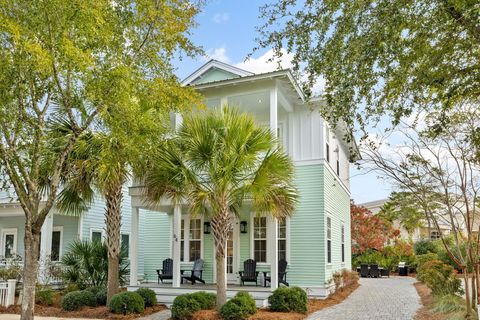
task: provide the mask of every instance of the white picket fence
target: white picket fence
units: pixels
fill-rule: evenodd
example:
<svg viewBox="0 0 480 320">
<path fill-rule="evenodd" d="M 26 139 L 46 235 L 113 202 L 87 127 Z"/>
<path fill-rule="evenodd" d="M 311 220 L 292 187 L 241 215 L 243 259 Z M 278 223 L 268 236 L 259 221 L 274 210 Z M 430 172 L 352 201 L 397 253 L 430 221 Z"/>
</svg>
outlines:
<svg viewBox="0 0 480 320">
<path fill-rule="evenodd" d="M 5 306 L 7 305 L 8 289 L 8 283 L 6 282 L 1 282 L 0 285 L 0 304 L 1 306 Z"/>
<path fill-rule="evenodd" d="M 8 282 L 0 282 L 0 305 L 7 307 L 13 304 L 15 299 L 15 294 L 16 280 L 8 280 Z"/>
</svg>

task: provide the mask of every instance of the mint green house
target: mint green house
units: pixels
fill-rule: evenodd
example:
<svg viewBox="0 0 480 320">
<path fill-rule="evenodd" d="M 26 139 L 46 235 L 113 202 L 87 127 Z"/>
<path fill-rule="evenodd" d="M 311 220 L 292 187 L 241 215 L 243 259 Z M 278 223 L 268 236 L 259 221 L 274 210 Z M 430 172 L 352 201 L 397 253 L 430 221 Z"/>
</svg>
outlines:
<svg viewBox="0 0 480 320">
<path fill-rule="evenodd" d="M 334 130 L 323 120 L 317 110 L 323 99 L 315 99 L 307 104 L 303 93 L 289 69 L 260 74 L 254 74 L 212 59 L 184 80 L 184 85 L 193 87 L 201 93 L 208 108 L 216 108 L 225 104 L 236 106 L 242 111 L 253 114 L 260 125 L 268 126 L 277 133 L 280 141 L 294 162 L 296 169 L 296 184 L 300 194 L 300 201 L 295 213 L 291 218 L 281 221 L 265 216 L 258 216 L 246 204 L 240 216 L 236 218 L 227 246 L 227 282 L 233 288 L 240 284 L 238 271 L 243 271 L 243 262 L 248 259 L 257 260 L 257 269 L 260 273 L 259 285 L 263 285 L 263 271 L 272 274 L 272 284 L 264 290 L 269 292 L 278 286 L 274 278 L 278 269 L 278 259 L 288 260 L 287 278 L 288 284 L 305 288 L 311 297 L 326 297 L 332 285 L 330 280 L 333 272 L 351 267 L 349 160 L 358 156 L 355 144 L 349 145 L 342 140 L 345 133 L 339 126 Z M 130 283 L 132 290 L 139 285 L 138 274 L 161 295 L 169 288 L 186 288 L 180 284 L 180 270 L 190 270 L 195 259 L 202 258 L 205 262 L 203 278 L 208 284 L 215 284 L 215 270 L 213 237 L 208 230 L 209 222 L 203 217 L 190 217 L 187 203 L 175 208 L 166 200 L 154 206 L 148 204 L 142 196 L 142 185 L 130 187 L 132 211 L 131 249 L 130 254 L 132 260 Z M 174 267 L 172 284 L 157 285 L 157 271 L 165 258 L 172 258 Z M 143 248 L 143 259 L 137 258 L 137 248 Z M 143 273 L 135 261 L 143 261 Z M 181 116 L 176 116 L 174 121 L 178 125 L 181 121 Z M 139 217 L 144 217 L 147 225 L 142 225 Z M 350 150 L 355 150 L 352 156 Z"/>
</svg>

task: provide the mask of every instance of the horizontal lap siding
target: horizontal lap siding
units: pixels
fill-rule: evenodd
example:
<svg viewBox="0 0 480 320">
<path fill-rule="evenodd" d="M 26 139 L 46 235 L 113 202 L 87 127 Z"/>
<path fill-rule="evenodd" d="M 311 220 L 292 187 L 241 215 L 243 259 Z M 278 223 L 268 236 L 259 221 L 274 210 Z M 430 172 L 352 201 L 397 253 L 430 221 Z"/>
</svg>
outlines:
<svg viewBox="0 0 480 320">
<path fill-rule="evenodd" d="M 54 227 L 58 227 L 61 226 L 63 230 L 62 238 L 62 248 L 61 255 L 65 254 L 69 247 L 72 242 L 76 239 L 78 239 L 78 224 L 79 218 L 77 217 L 61 215 L 54 215 L 53 224 Z"/>
<path fill-rule="evenodd" d="M 214 244 L 213 233 L 209 233 L 211 234 L 203 234 L 203 252 L 204 266 L 203 279 L 208 283 L 213 283 L 213 276 L 215 260 L 214 248 Z"/>
<path fill-rule="evenodd" d="M 324 235 L 323 184 L 323 169 L 321 165 L 310 165 L 308 166 L 297 166 L 295 170 L 296 174 L 295 182 L 299 192 L 299 202 L 295 212 L 290 221 L 290 249 L 288 280 L 292 285 L 307 286 L 323 286 L 325 279 L 324 275 L 325 265 Z"/>
<path fill-rule="evenodd" d="M 171 217 L 165 213 L 141 210 L 141 216 L 145 217 L 140 221 L 140 228 L 143 232 L 143 237 L 139 238 L 139 241 L 144 245 L 144 274 L 146 279 L 150 281 L 157 281 L 157 275 L 156 270 L 161 268 L 163 259 L 171 258 Z"/>
<path fill-rule="evenodd" d="M 332 224 L 332 265 L 327 265 L 326 272 L 326 280 L 330 279 L 333 272 L 343 269 L 351 269 L 351 254 L 350 221 L 350 196 L 340 184 L 339 184 L 337 176 L 325 166 L 324 169 L 325 173 L 324 178 L 326 188 L 325 189 L 325 204 L 326 212 L 330 215 Z M 343 222 L 345 229 L 345 262 L 341 263 L 341 226 Z"/>
<path fill-rule="evenodd" d="M 23 257 L 24 253 L 24 239 L 25 231 L 24 233 L 25 225 L 25 218 L 22 216 L 11 216 L 9 217 L 0 217 L 0 230 L 5 229 L 16 228 L 17 230 L 17 246 L 16 250 L 17 254 Z M 3 238 L 2 240 L 0 242 L 3 242 Z"/>
</svg>

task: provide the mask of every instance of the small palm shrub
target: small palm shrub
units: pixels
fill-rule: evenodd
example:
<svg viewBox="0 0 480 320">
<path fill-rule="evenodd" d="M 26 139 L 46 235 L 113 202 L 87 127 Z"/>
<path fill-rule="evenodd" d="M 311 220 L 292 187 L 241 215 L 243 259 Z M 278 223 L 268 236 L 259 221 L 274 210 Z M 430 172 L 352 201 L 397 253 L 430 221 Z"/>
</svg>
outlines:
<svg viewBox="0 0 480 320">
<path fill-rule="evenodd" d="M 459 293 L 462 291 L 461 286 L 461 281 L 457 278 L 452 266 L 445 264 L 438 260 L 431 260 L 424 263 L 419 269 L 417 274 L 417 278 L 421 281 L 425 283 L 431 290 L 433 295 L 440 296 Z"/>
<path fill-rule="evenodd" d="M 283 312 L 296 312 L 305 314 L 307 311 L 307 296 L 306 292 L 302 289 L 298 287 L 283 287 L 276 289 L 273 293 L 268 299 L 269 304 L 272 311 Z"/>
<path fill-rule="evenodd" d="M 81 291 L 74 291 L 67 294 L 63 297 L 61 304 L 63 310 L 70 311 L 74 311 L 86 306 L 96 307 L 96 299 L 92 292 L 85 290 Z"/>
<path fill-rule="evenodd" d="M 49 288 L 38 288 L 35 294 L 35 301 L 38 305 L 39 304 L 46 306 L 49 306 L 53 304 L 53 300 L 54 294 L 53 290 Z"/>
<path fill-rule="evenodd" d="M 119 314 L 126 313 L 124 314 L 135 313 L 143 313 L 145 308 L 145 303 L 142 297 L 138 293 L 134 292 L 123 292 L 116 294 L 112 297 L 108 306 L 109 310 L 113 313 Z"/>
<path fill-rule="evenodd" d="M 172 316 L 173 319 L 182 320 L 187 320 L 192 318 L 193 314 L 201 309 L 200 303 L 190 294 L 184 294 L 176 297 L 173 302 L 171 310 Z"/>
<path fill-rule="evenodd" d="M 135 292 L 137 293 L 142 297 L 145 303 L 145 307 L 151 307 L 157 304 L 157 302 L 156 293 L 152 290 L 148 288 L 140 288 Z"/>
<path fill-rule="evenodd" d="M 243 320 L 256 313 L 256 308 L 255 301 L 249 293 L 241 291 L 237 293 L 235 297 L 225 303 L 222 307 L 220 311 L 221 316 L 226 320 Z"/>
</svg>

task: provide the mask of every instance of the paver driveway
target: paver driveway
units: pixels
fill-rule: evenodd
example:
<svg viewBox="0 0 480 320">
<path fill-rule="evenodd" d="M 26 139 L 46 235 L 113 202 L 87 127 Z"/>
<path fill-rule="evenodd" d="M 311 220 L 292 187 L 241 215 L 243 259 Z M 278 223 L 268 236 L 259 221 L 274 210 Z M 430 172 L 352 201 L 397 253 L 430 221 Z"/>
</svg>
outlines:
<svg viewBox="0 0 480 320">
<path fill-rule="evenodd" d="M 388 320 L 411 320 L 420 306 L 420 299 L 413 284 L 416 280 L 410 277 L 392 277 L 379 279 L 363 278 L 360 279 L 361 286 L 356 290 L 345 300 L 339 304 L 319 311 L 309 316 L 306 320 L 371 320 L 375 319 Z"/>
</svg>

